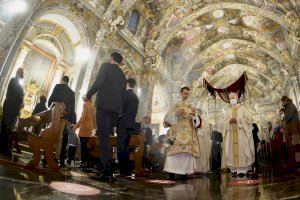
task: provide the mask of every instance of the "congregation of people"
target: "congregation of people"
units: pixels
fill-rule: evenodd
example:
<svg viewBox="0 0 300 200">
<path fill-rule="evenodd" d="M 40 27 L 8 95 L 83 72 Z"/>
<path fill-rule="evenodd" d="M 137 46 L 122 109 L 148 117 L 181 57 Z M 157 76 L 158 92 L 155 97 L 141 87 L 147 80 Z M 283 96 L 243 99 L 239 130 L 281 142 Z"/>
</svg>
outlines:
<svg viewBox="0 0 300 200">
<path fill-rule="evenodd" d="M 286 165 L 289 171 L 294 171 L 298 167 L 296 162 L 300 140 L 300 126 L 298 110 L 289 97 L 283 96 L 281 100 L 282 108 L 278 113 L 278 119 L 274 125 L 270 121 L 268 132 L 260 132 L 258 125 L 252 121 L 251 113 L 241 101 L 240 95 L 234 92 L 228 94 L 230 107 L 221 122 L 213 124 L 203 118 L 201 109 L 193 106 L 189 100 L 190 92 L 189 87 L 182 87 L 179 92 L 180 100 L 172 105 L 164 120 L 164 125 L 168 130 L 166 134 L 160 136 L 156 140 L 151 129 L 151 117 L 144 116 L 141 124 L 136 121 L 140 101 L 135 93 L 136 81 L 131 78 L 127 79 L 119 66 L 123 59 L 121 54 L 114 52 L 111 56 L 110 61 L 102 65 L 94 82 L 83 99 L 84 103 L 82 113 L 75 114 L 75 94 L 69 86 L 69 76 L 64 76 L 59 84 L 55 86 L 48 100 L 46 96 L 41 95 L 39 102 L 34 109 L 32 115 L 35 115 L 53 108 L 58 103 L 64 103 L 66 107 L 65 111 L 61 117 L 59 125 L 59 133 L 55 139 L 54 151 L 55 158 L 61 168 L 75 163 L 78 149 L 80 149 L 80 168 L 85 172 L 96 168 L 101 181 L 111 180 L 116 170 L 115 166 L 117 162 L 120 177 L 127 178 L 135 171 L 129 155 L 132 150 L 129 146 L 132 135 L 144 134 L 145 138 L 142 164 L 145 170 L 154 170 L 158 168 L 168 173 L 170 180 L 178 178 L 185 180 L 195 174 L 205 174 L 223 171 L 231 172 L 233 176 L 243 177 L 250 174 L 259 173 L 262 166 L 268 162 L 278 162 Z M 21 110 L 24 106 L 23 100 L 24 96 L 22 87 L 19 82 L 24 76 L 24 71 L 20 68 L 15 76 L 9 83 L 3 107 L 3 115 L 1 123 L 0 150 L 1 154 L 11 157 L 12 145 L 12 135 Z M 93 137 L 97 137 L 100 157 L 96 159 L 92 156 L 94 146 L 91 142 Z M 117 138 L 116 158 L 112 159 L 114 152 L 111 145 L 110 137 L 115 134 Z M 96 93 L 97 98 L 94 102 L 93 97 Z"/>
</svg>

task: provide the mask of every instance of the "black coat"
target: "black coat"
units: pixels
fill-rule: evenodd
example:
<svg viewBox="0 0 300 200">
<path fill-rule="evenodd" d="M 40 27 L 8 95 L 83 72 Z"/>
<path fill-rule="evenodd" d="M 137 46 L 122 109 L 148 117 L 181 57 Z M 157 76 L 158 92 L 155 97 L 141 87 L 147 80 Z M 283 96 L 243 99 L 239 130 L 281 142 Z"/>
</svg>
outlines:
<svg viewBox="0 0 300 200">
<path fill-rule="evenodd" d="M 69 122 L 76 123 L 74 122 L 75 106 L 75 93 L 71 90 L 67 84 L 57 84 L 54 88 L 52 93 L 49 99 L 48 104 L 49 109 L 53 103 L 58 102 L 63 102 L 66 106 L 66 113 L 63 118 L 69 121 Z"/>
<path fill-rule="evenodd" d="M 292 122 L 299 121 L 299 117 L 297 108 L 296 107 L 291 100 L 286 104 L 288 105 L 285 105 L 285 120 L 287 123 Z"/>
<path fill-rule="evenodd" d="M 46 103 L 41 103 L 41 102 L 37 104 L 36 105 L 32 113 L 32 115 L 35 115 L 47 110 L 48 110 L 45 104 Z"/>
<path fill-rule="evenodd" d="M 136 129 L 136 123 L 135 121 L 137 113 L 139 101 L 137 96 L 132 89 L 131 89 L 124 91 L 123 102 L 123 113 L 121 117 L 121 121 L 125 128 L 129 128 Z"/>
<path fill-rule="evenodd" d="M 113 111 L 119 114 L 122 114 L 122 97 L 124 92 L 126 88 L 126 78 L 123 72 L 117 64 L 104 63 L 100 68 L 96 79 L 94 83 L 87 93 L 86 97 L 89 99 L 97 92 L 97 96 L 96 105 L 97 109 L 100 109 Z"/>
<path fill-rule="evenodd" d="M 258 136 L 259 129 L 256 123 L 252 123 L 253 128 L 252 132 L 253 134 L 254 144 L 256 144 L 260 142 L 260 140 Z"/>
<path fill-rule="evenodd" d="M 8 85 L 6 96 L 3 107 L 3 113 L 6 115 L 10 115 L 13 117 L 11 118 L 15 118 L 19 115 L 21 104 L 22 106 L 24 95 L 23 90 L 21 85 L 16 77 L 15 77 L 11 79 Z M 2 116 L 5 117 L 7 116 Z"/>
<path fill-rule="evenodd" d="M 142 130 L 145 134 L 145 145 L 151 145 L 153 142 L 153 136 L 152 129 L 149 127 L 143 127 L 143 130 Z"/>
</svg>

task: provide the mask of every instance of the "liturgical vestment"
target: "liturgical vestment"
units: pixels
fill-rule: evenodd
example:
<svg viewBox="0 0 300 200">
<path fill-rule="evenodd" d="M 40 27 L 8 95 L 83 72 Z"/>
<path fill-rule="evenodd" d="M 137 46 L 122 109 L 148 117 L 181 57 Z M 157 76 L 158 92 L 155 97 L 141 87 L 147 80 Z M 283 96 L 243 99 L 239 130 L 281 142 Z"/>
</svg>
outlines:
<svg viewBox="0 0 300 200">
<path fill-rule="evenodd" d="M 168 135 L 168 138 L 174 141 L 174 144 L 169 146 L 166 152 L 166 158 L 165 162 L 164 171 L 171 173 L 184 175 L 187 174 L 193 174 L 196 166 L 195 158 L 200 156 L 199 150 L 199 146 L 196 131 L 193 123 L 191 114 L 192 112 L 192 105 L 187 101 L 180 101 L 176 103 L 168 113 L 165 119 L 166 122 L 171 125 Z M 180 117 L 176 116 L 176 111 L 182 109 L 184 110 L 184 114 Z"/>
<path fill-rule="evenodd" d="M 200 157 L 196 158 L 196 165 L 195 172 L 198 173 L 208 173 L 206 172 L 210 171 L 211 161 L 211 146 L 210 131 L 208 125 L 205 121 L 202 120 L 200 116 L 196 116 L 195 118 L 194 116 L 194 123 L 197 129 L 196 129 L 198 140 L 199 145 L 201 154 Z"/>
<path fill-rule="evenodd" d="M 230 168 L 231 172 L 244 173 L 244 174 L 249 170 L 251 170 L 251 165 L 254 163 L 255 157 L 254 143 L 252 133 L 252 125 L 250 113 L 246 109 L 244 105 L 238 104 L 237 106 L 233 106 L 228 112 L 225 118 L 225 122 L 224 126 L 225 136 L 224 152 L 223 156 L 225 156 L 225 165 Z M 235 119 L 237 123 L 230 123 L 230 119 Z"/>
</svg>

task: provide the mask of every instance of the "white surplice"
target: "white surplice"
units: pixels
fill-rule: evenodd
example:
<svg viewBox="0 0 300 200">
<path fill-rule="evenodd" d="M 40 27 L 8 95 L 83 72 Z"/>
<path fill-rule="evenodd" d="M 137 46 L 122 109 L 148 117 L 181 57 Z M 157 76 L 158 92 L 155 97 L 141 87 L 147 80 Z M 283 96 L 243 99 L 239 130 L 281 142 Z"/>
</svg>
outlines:
<svg viewBox="0 0 300 200">
<path fill-rule="evenodd" d="M 209 127 L 202 121 L 202 127 L 197 129 L 197 134 L 200 151 L 200 157 L 196 158 L 196 165 L 195 172 L 207 173 L 210 169 L 211 163 L 211 143 Z"/>
</svg>

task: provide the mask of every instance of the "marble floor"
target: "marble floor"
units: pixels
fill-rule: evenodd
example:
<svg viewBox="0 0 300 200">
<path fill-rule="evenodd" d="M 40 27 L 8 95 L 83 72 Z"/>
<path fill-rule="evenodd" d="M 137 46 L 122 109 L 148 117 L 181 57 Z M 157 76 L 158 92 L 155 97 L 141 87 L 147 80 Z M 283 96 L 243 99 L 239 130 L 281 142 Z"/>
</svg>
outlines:
<svg viewBox="0 0 300 200">
<path fill-rule="evenodd" d="M 275 168 L 271 166 L 265 166 L 262 175 L 253 179 L 244 179 L 232 178 L 229 174 L 223 173 L 204 176 L 198 176 L 185 182 L 179 181 L 172 183 L 165 181 L 159 181 L 166 178 L 163 174 L 148 174 L 148 178 L 138 178 L 134 181 L 107 183 L 103 183 L 94 178 L 95 174 L 91 173 L 87 174 L 83 174 L 76 168 L 55 173 L 50 173 L 50 171 L 43 171 L 37 172 L 29 171 L 14 163 L 0 158 L 0 200 L 7 200 L 14 199 L 21 200 L 52 199 L 54 200 L 67 199 L 91 200 L 96 199 L 159 199 L 178 200 L 201 199 L 213 200 L 224 199 L 238 199 L 249 200 L 260 199 L 264 200 L 283 199 L 300 199 L 300 177 L 298 173 L 289 174 L 282 168 Z M 84 195 L 77 195 L 78 192 L 84 192 Z M 80 184 L 78 185 L 71 185 L 67 183 Z M 58 185 L 55 190 L 54 184 Z"/>
</svg>

